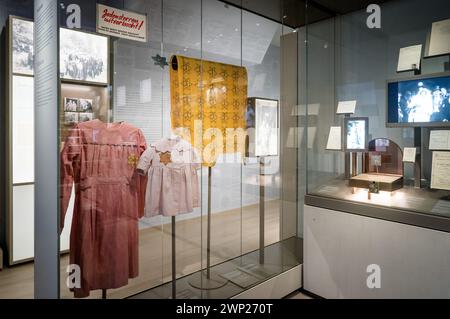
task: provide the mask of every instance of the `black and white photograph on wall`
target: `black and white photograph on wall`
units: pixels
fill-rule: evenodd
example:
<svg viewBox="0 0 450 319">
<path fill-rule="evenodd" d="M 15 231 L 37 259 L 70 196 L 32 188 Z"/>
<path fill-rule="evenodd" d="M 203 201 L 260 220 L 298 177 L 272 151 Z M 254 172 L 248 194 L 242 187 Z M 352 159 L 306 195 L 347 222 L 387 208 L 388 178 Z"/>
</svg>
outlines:
<svg viewBox="0 0 450 319">
<path fill-rule="evenodd" d="M 255 156 L 274 156 L 278 155 L 278 101 L 262 99 L 256 99 L 255 104 Z"/>
<path fill-rule="evenodd" d="M 79 103 L 79 100 L 75 98 L 70 98 L 66 97 L 65 99 L 64 97 L 64 111 L 67 112 L 77 112 Z"/>
<path fill-rule="evenodd" d="M 72 30 L 61 28 L 60 33 L 60 70 L 62 79 L 100 83 L 106 84 L 108 81 L 108 38 L 103 36 Z"/>
<path fill-rule="evenodd" d="M 93 112 L 93 100 L 89 99 L 81 99 L 79 100 L 78 109 L 76 109 L 80 112 L 90 113 Z"/>
<path fill-rule="evenodd" d="M 368 127 L 368 118 L 345 118 L 345 151 L 363 151 L 367 149 Z"/>
<path fill-rule="evenodd" d="M 33 22 L 15 18 L 13 18 L 12 21 L 12 63 L 13 73 L 20 74 L 33 75 L 34 53 L 33 44 L 34 46 L 33 37 L 33 32 L 34 27 Z"/>
<path fill-rule="evenodd" d="M 85 122 L 93 120 L 93 113 L 79 113 L 79 122 Z"/>
<path fill-rule="evenodd" d="M 64 113 L 65 117 L 65 124 L 68 125 L 72 125 L 78 123 L 79 119 L 79 113 L 75 112 L 66 112 Z"/>
</svg>

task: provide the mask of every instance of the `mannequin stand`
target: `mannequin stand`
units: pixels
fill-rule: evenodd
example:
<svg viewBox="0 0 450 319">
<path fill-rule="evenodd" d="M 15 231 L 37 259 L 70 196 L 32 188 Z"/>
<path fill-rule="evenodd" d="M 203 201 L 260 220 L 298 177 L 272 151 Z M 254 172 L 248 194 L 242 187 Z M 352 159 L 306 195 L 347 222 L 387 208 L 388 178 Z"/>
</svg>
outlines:
<svg viewBox="0 0 450 319">
<path fill-rule="evenodd" d="M 211 214 L 211 205 L 212 173 L 212 168 L 208 166 L 208 205 L 207 212 L 208 210 L 207 221 L 207 254 L 206 261 L 207 263 L 206 268 L 192 275 L 189 283 L 192 287 L 203 290 L 211 290 L 218 289 L 226 285 L 228 281 L 219 276 L 215 274 L 211 271 Z"/>
<path fill-rule="evenodd" d="M 176 217 L 172 215 L 171 221 L 172 231 L 171 235 L 172 249 L 172 299 L 176 299 Z"/>
</svg>

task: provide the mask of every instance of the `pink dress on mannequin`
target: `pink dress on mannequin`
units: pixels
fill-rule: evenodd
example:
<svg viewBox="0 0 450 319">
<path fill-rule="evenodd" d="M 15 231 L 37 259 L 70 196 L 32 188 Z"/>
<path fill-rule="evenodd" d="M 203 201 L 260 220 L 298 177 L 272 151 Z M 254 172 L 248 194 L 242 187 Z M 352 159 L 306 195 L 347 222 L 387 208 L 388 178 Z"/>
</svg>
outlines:
<svg viewBox="0 0 450 319">
<path fill-rule="evenodd" d="M 146 178 L 136 173 L 136 167 L 140 156 L 146 149 L 146 141 L 140 130 L 124 122 L 111 124 L 106 124 L 98 120 L 78 124 L 67 139 L 61 154 L 61 230 L 64 225 L 64 221 L 74 182 L 75 184 L 75 203 L 71 228 L 70 249 L 70 264 L 79 265 L 81 272 L 81 288 L 73 288 L 75 297 L 87 297 L 91 290 L 118 288 L 127 284 L 129 278 L 137 277 L 139 269 L 138 246 L 138 219 L 143 216 L 146 185 Z"/>
</svg>

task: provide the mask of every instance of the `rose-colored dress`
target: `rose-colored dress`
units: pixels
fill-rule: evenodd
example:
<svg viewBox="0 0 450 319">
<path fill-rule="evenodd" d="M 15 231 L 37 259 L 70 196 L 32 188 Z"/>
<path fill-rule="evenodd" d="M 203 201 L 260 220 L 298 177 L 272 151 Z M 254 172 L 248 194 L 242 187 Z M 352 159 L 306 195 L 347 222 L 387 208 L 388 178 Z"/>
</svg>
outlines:
<svg viewBox="0 0 450 319">
<path fill-rule="evenodd" d="M 197 171 L 200 167 L 200 162 L 196 152 L 190 143 L 178 137 L 174 139 L 165 138 L 153 144 L 142 154 L 137 168 L 143 174 L 148 173 L 148 183 L 146 197 L 145 216 L 150 217 L 157 215 L 172 216 L 180 214 L 192 212 L 194 207 L 199 207 L 200 203 L 199 196 L 199 184 Z"/>
<path fill-rule="evenodd" d="M 145 198 L 146 178 L 136 173 L 136 166 L 140 156 L 146 150 L 146 141 L 140 130 L 124 122 L 111 124 L 106 124 L 98 120 L 78 124 L 67 138 L 61 154 L 61 227 L 62 229 L 73 185 L 75 182 L 75 203 L 71 228 L 70 249 L 70 263 L 80 266 L 81 274 L 81 288 L 73 288 L 75 297 L 85 297 L 89 295 L 90 290 L 117 288 L 128 284 L 128 279 L 138 276 L 138 219 L 143 216 Z"/>
</svg>

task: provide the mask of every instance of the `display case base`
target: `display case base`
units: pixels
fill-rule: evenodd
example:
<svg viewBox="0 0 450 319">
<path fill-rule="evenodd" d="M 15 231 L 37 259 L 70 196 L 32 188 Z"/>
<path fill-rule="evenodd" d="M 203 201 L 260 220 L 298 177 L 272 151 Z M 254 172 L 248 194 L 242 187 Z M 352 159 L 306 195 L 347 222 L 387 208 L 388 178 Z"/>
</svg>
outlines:
<svg viewBox="0 0 450 319">
<path fill-rule="evenodd" d="M 379 191 L 385 191 L 392 192 L 399 189 L 403 188 L 403 177 L 398 175 L 373 174 L 361 174 L 350 178 L 349 183 L 349 187 L 365 188 L 369 189 L 369 186 L 374 182 L 379 184 Z"/>
<path fill-rule="evenodd" d="M 227 284 L 228 282 L 229 281 L 219 276 L 212 272 L 210 274 L 209 278 L 208 278 L 206 269 L 205 271 L 198 272 L 192 275 L 189 279 L 189 283 L 192 287 L 203 290 L 212 290 L 221 288 Z"/>
</svg>

